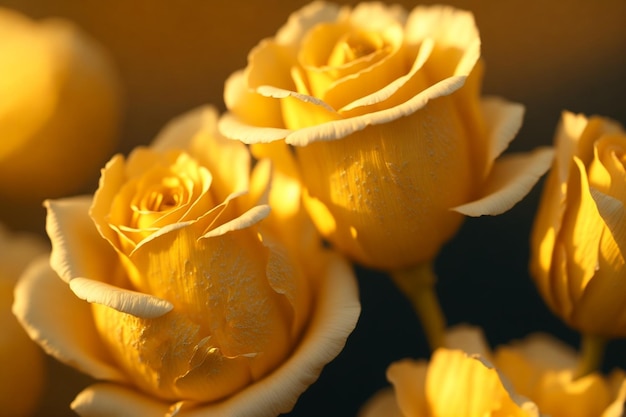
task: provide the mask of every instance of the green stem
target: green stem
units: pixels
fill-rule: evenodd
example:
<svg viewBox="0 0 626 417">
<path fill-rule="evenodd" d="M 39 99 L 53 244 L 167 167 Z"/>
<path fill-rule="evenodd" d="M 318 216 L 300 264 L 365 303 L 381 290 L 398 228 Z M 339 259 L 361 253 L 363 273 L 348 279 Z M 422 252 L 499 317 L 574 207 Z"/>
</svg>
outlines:
<svg viewBox="0 0 626 417">
<path fill-rule="evenodd" d="M 431 350 L 431 352 L 444 345 L 444 341 L 446 325 L 446 321 L 435 290 L 435 284 L 436 278 L 431 263 L 423 263 L 412 269 L 391 272 L 391 276 L 394 282 L 400 289 L 410 300 L 418 316 L 424 331 Z"/>
<path fill-rule="evenodd" d="M 583 334 L 581 341 L 581 349 L 578 367 L 576 371 L 575 378 L 580 378 L 599 370 L 602 364 L 605 349 L 607 343 L 607 339 L 598 335 Z"/>
</svg>

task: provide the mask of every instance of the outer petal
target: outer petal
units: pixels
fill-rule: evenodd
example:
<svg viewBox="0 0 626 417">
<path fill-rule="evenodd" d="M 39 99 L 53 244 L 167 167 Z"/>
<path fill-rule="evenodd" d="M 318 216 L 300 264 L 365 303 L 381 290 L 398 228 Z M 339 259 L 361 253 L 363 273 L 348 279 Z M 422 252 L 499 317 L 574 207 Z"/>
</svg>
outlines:
<svg viewBox="0 0 626 417">
<path fill-rule="evenodd" d="M 484 175 L 488 175 L 492 168 L 493 163 L 504 151 L 515 137 L 522 125 L 524 113 L 524 107 L 517 103 L 513 103 L 497 97 L 490 97 L 481 99 L 481 108 L 485 123 L 488 130 L 487 135 L 488 148 L 487 151 L 487 158 Z"/>
<path fill-rule="evenodd" d="M 524 197 L 550 167 L 554 156 L 552 148 L 540 148 L 530 153 L 510 155 L 500 158 L 496 163 L 483 189 L 482 197 L 472 202 L 453 208 L 454 211 L 470 216 L 497 215 L 507 211 Z"/>
<path fill-rule="evenodd" d="M 219 129 L 227 137 L 240 140 L 245 143 L 251 144 L 256 143 L 267 143 L 285 138 L 287 143 L 298 146 L 305 146 L 315 141 L 336 140 L 363 129 L 368 125 L 383 124 L 411 114 L 424 107 L 432 99 L 451 94 L 462 86 L 466 78 L 465 76 L 454 76 L 441 81 L 422 91 L 403 104 L 390 109 L 382 110 L 351 118 L 323 123 L 316 126 L 307 127 L 294 131 L 279 128 L 261 127 L 253 127 L 240 120 L 232 113 L 225 114 L 220 120 Z"/>
<path fill-rule="evenodd" d="M 301 343 L 291 357 L 277 370 L 262 380 L 221 403 L 199 408 L 188 413 L 182 411 L 179 417 L 220 417 L 273 416 L 290 411 L 301 393 L 317 379 L 323 367 L 329 362 L 342 350 L 346 339 L 353 329 L 360 313 L 358 290 L 354 276 L 349 264 L 335 254 L 328 254 L 326 270 L 321 272 L 320 290 L 311 323 L 304 336 Z"/>
<path fill-rule="evenodd" d="M 409 43 L 417 44 L 428 38 L 432 38 L 443 48 L 451 48 L 461 50 L 466 50 L 478 40 L 479 42 L 479 34 L 472 13 L 454 8 L 449 6 L 417 6 L 410 14 L 406 26 L 406 38 Z"/>
<path fill-rule="evenodd" d="M 130 291 L 104 284 L 101 282 L 116 282 L 119 272 L 116 268 L 119 263 L 116 253 L 98 233 L 88 213 L 91 197 L 75 197 L 61 200 L 49 200 L 45 202 L 48 212 L 46 228 L 52 243 L 52 251 L 50 261 L 52 267 L 61 278 L 68 283 L 76 278 L 81 278 L 77 284 L 70 285 L 79 298 L 107 305 L 115 309 L 139 316 L 146 314 L 150 317 L 167 313 L 173 307 L 170 303 L 152 296 Z"/>
<path fill-rule="evenodd" d="M 234 72 L 226 81 L 224 89 L 224 100 L 228 109 L 235 115 L 245 114 L 245 122 L 253 126 L 264 126 L 268 136 L 271 137 L 284 129 L 281 110 L 280 102 L 272 98 L 264 97 L 248 88 L 246 74 L 244 70 Z M 220 126 L 223 123 L 234 123 L 227 119 L 227 122 L 220 122 Z M 226 130 L 219 128 L 222 132 Z"/>
<path fill-rule="evenodd" d="M 377 392 L 373 397 L 369 399 L 361 409 L 357 417 L 405 417 L 399 408 L 393 388 L 388 387 Z"/>
<path fill-rule="evenodd" d="M 70 280 L 69 284 L 70 288 L 74 293 L 79 298 L 88 302 L 100 304 L 110 307 L 118 311 L 127 313 L 138 317 L 147 318 L 156 318 L 172 310 L 173 305 L 167 301 L 159 298 L 133 291 L 127 290 L 94 280 L 77 277 Z"/>
<path fill-rule="evenodd" d="M 272 417 L 291 410 L 302 392 L 317 379 L 323 367 L 341 351 L 348 336 L 356 324 L 360 311 L 358 290 L 354 276 L 349 265 L 335 254 L 327 254 L 326 270 L 319 274 L 319 290 L 314 315 L 301 343 L 290 358 L 275 371 L 266 377 L 223 401 L 191 408 L 182 407 L 176 416 L 182 417 Z M 117 410 L 116 405 L 109 403 L 116 399 L 126 403 L 127 409 L 140 411 L 140 414 L 120 414 L 121 416 L 134 415 L 161 417 L 165 408 L 141 395 L 135 395 L 124 390 L 100 385 L 96 385 L 79 395 L 73 406 L 83 416 L 110 416 L 113 411 Z"/>
<path fill-rule="evenodd" d="M 43 203 L 49 212 L 46 221 L 46 229 L 52 243 L 52 249 L 50 262 L 52 267 L 64 281 L 68 282 L 75 277 L 86 277 L 95 278 L 112 276 L 114 266 L 117 260 L 115 252 L 99 235 L 88 213 L 91 202 L 91 196 L 82 196 L 56 200 L 48 200 Z"/>
<path fill-rule="evenodd" d="M 445 347 L 449 349 L 459 349 L 470 355 L 479 355 L 485 358 L 490 359 L 491 354 L 489 346 L 483 332 L 482 328 L 475 326 L 461 324 L 463 325 L 457 325 L 446 330 L 445 339 Z"/>
<path fill-rule="evenodd" d="M 188 112 L 174 118 L 163 127 L 152 142 L 150 147 L 153 151 L 158 152 L 173 149 L 188 149 L 194 137 L 199 131 L 210 130 L 214 127 L 217 120 L 217 110 L 212 106 L 207 105 L 196 108 Z"/>
<path fill-rule="evenodd" d="M 393 363 L 387 368 L 387 378 L 392 384 L 396 393 L 396 398 L 400 409 L 405 416 L 426 416 L 430 415 L 430 398 L 426 398 L 426 376 L 428 372 L 428 363 L 425 361 L 416 361 L 409 359 L 405 359 L 400 361 Z"/>
<path fill-rule="evenodd" d="M 109 417 L 113 416 L 118 417 L 157 416 L 162 417 L 166 416 L 170 407 L 166 404 L 155 400 L 138 392 L 119 385 L 99 383 L 91 386 L 79 393 L 72 403 L 71 408 L 81 416 L 98 417 Z"/>
<path fill-rule="evenodd" d="M 126 379 L 111 362 L 109 357 L 103 348 L 94 326 L 89 304 L 75 297 L 67 286 L 49 266 L 48 257 L 44 256 L 33 262 L 21 278 L 16 287 L 13 311 L 16 316 L 31 338 L 40 344 L 46 352 L 62 362 L 72 366 L 96 378 L 124 382 Z"/>
<path fill-rule="evenodd" d="M 300 43 L 310 28 L 322 22 L 332 22 L 337 20 L 342 10 L 338 5 L 321 1 L 315 1 L 291 14 L 286 24 L 280 28 L 275 37 L 276 41 L 280 44 L 295 47 Z"/>
</svg>

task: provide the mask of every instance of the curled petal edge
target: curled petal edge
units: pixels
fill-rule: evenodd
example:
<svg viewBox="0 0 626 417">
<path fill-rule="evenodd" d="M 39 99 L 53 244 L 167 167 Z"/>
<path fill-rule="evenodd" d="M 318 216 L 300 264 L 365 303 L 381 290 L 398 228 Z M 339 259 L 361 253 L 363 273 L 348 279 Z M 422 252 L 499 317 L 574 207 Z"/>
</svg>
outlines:
<svg viewBox="0 0 626 417">
<path fill-rule="evenodd" d="M 543 147 L 529 153 L 507 155 L 497 160 L 487 180 L 482 197 L 474 201 L 452 208 L 452 210 L 468 216 L 476 217 L 484 215 L 498 215 L 507 211 L 520 201 L 532 188 L 551 166 L 554 156 L 554 152 L 552 148 Z"/>
<path fill-rule="evenodd" d="M 121 312 L 129 314 L 141 318 L 157 318 L 167 313 L 173 309 L 173 305 L 168 301 L 149 295 L 116 287 L 109 284 L 80 277 L 76 277 L 69 281 L 70 288 L 77 297 L 90 303 L 95 303 L 107 306 Z"/>
<path fill-rule="evenodd" d="M 413 113 L 424 107 L 432 99 L 450 94 L 463 86 L 467 76 L 453 76 L 437 83 L 424 90 L 406 102 L 392 108 L 374 112 L 346 119 L 338 120 L 296 130 L 278 128 L 258 127 L 251 126 L 241 122 L 233 113 L 227 113 L 222 116 L 218 124 L 218 128 L 224 136 L 242 141 L 247 144 L 268 143 L 278 140 L 285 139 L 286 143 L 296 146 L 305 146 L 313 142 L 335 140 L 339 139 L 363 129 L 369 125 L 383 124 Z M 281 95 L 291 95 L 291 92 L 282 92 Z"/>
<path fill-rule="evenodd" d="M 60 361 L 72 366 L 93 377 L 99 379 L 122 382 L 126 381 L 126 377 L 110 362 L 93 325 L 90 305 L 76 297 L 50 266 L 48 256 L 44 255 L 32 262 L 21 277 L 16 287 L 13 312 L 31 339 L 37 342 L 46 352 Z"/>
</svg>

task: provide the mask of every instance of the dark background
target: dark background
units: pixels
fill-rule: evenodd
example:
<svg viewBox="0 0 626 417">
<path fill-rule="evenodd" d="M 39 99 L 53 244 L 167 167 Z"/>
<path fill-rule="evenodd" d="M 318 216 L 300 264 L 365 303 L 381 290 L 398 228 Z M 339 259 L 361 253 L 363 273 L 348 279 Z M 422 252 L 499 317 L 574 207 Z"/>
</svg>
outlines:
<svg viewBox="0 0 626 417">
<path fill-rule="evenodd" d="M 119 151 L 126 153 L 138 144 L 147 144 L 169 119 L 200 104 L 213 103 L 223 110 L 222 83 L 231 72 L 246 65 L 246 54 L 260 39 L 273 35 L 290 13 L 308 2 L 302 0 L 228 1 L 180 0 L 106 0 L 0 0 L 0 5 L 18 9 L 35 18 L 59 16 L 71 19 L 108 48 L 118 67 L 126 93 L 126 113 Z M 553 0 L 459 1 L 445 2 L 474 12 L 481 34 L 486 71 L 483 90 L 527 105 L 524 126 L 509 151 L 523 151 L 550 144 L 562 110 L 607 116 L 626 124 L 626 1 Z M 499 217 L 468 218 L 456 237 L 443 249 L 436 263 L 439 295 L 450 324 L 465 322 L 483 326 L 492 346 L 520 338 L 533 331 L 548 331 L 576 347 L 579 337 L 547 311 L 528 276 L 528 239 L 541 188 L 537 186 L 523 202 Z M 326 367 L 318 382 L 302 396 L 291 416 L 353 416 L 364 401 L 386 383 L 384 375 L 387 364 L 403 357 L 424 357 L 427 353 L 425 341 L 408 302 L 398 293 L 385 276 L 358 269 L 363 310 L 359 323 L 340 356 Z M 72 415 L 66 405 L 90 380 L 50 360 L 50 371 L 63 382 L 51 381 L 40 416 Z M 39 204 L 19 206 L 1 201 L 0 218 L 12 228 L 43 233 L 44 213 Z M 626 343 L 619 341 L 610 343 L 604 368 L 626 367 Z M 409 10 L 418 2 L 400 1 Z"/>
</svg>

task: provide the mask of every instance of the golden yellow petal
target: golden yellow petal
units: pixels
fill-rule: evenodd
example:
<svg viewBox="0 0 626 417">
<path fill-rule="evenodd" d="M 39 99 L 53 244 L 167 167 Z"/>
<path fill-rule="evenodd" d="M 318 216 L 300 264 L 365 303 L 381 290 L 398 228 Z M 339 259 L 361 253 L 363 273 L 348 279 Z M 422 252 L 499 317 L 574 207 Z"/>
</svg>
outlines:
<svg viewBox="0 0 626 417">
<path fill-rule="evenodd" d="M 175 310 L 156 319 L 141 319 L 98 304 L 92 304 L 95 322 L 103 341 L 119 365 L 139 388 L 151 395 L 168 400 L 177 400 L 181 399 L 205 401 L 217 400 L 247 385 L 251 380 L 248 357 L 242 356 L 231 358 L 225 356 L 213 339 L 203 334 L 202 327 Z"/>
<path fill-rule="evenodd" d="M 609 388 L 607 383 L 600 374 L 595 373 L 573 380 L 573 370 L 546 372 L 538 382 L 537 395 L 534 399 L 544 413 L 553 417 L 576 417 L 601 416 L 611 400 Z"/>
<path fill-rule="evenodd" d="M 426 377 L 429 364 L 424 361 L 417 361 L 405 359 L 400 361 L 393 363 L 387 369 L 387 378 L 394 388 L 398 408 L 402 411 L 402 415 L 409 416 L 431 416 L 431 409 L 426 392 Z"/>
<path fill-rule="evenodd" d="M 477 180 L 467 153 L 470 144 L 454 109 L 453 101 L 446 96 L 429 103 L 426 107 L 410 116 L 400 118 L 387 124 L 370 126 L 361 131 L 340 140 L 313 143 L 296 149 L 302 177 L 310 198 L 319 201 L 331 216 L 310 212 L 316 225 L 332 226 L 332 218 L 336 229 L 325 232 L 330 241 L 347 254 L 365 265 L 386 269 L 408 267 L 433 257 L 460 225 L 463 216 L 448 210 L 476 195 Z M 445 120 L 445 123 L 433 123 L 433 120 Z"/>
<path fill-rule="evenodd" d="M 212 336 L 214 345 L 219 347 L 223 355 L 230 357 L 259 353 L 260 373 L 264 372 L 283 358 L 291 344 L 289 338 L 293 312 L 285 296 L 273 290 L 266 278 L 266 267 L 268 260 L 268 251 L 259 240 L 253 229 L 236 230 L 213 238 L 203 238 L 192 224 L 147 242 L 133 253 L 130 259 L 141 274 L 144 291 L 172 302 L 178 310 Z"/>
</svg>

